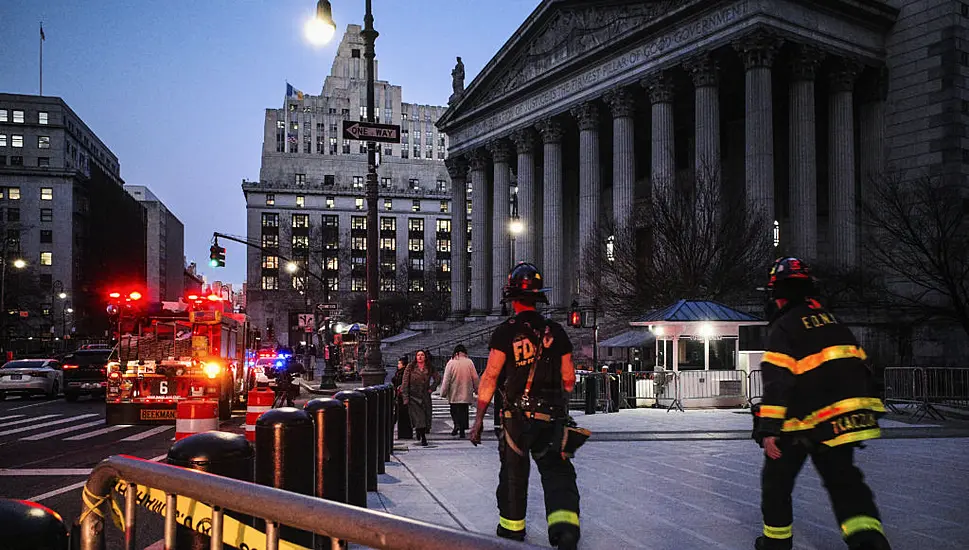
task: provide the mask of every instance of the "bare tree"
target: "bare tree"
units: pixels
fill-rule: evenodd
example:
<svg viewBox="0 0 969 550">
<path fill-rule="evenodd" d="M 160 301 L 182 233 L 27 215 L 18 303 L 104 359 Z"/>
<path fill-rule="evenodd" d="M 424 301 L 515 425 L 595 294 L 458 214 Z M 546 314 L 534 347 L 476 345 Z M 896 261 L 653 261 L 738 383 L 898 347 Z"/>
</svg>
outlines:
<svg viewBox="0 0 969 550">
<path fill-rule="evenodd" d="M 652 195 L 631 212 L 626 223 L 616 228 L 613 223 L 603 225 L 595 239 L 587 245 L 588 263 L 582 268 L 592 287 L 589 292 L 599 300 L 600 307 L 621 315 L 633 315 L 683 299 L 705 299 L 727 301 L 749 297 L 763 282 L 763 274 L 771 259 L 770 224 L 764 215 L 746 204 L 743 196 L 731 196 L 722 191 L 716 171 L 706 171 L 706 175 L 679 182 L 654 182 Z"/>
<path fill-rule="evenodd" d="M 941 319 L 956 322 L 969 334 L 969 219 L 966 215 L 969 204 L 965 188 L 949 184 L 943 177 L 926 175 L 910 179 L 891 175 L 871 180 L 867 199 L 862 203 L 862 222 L 865 227 L 864 249 L 872 264 L 888 279 L 882 289 L 894 307 L 901 308 L 919 319 Z"/>
</svg>

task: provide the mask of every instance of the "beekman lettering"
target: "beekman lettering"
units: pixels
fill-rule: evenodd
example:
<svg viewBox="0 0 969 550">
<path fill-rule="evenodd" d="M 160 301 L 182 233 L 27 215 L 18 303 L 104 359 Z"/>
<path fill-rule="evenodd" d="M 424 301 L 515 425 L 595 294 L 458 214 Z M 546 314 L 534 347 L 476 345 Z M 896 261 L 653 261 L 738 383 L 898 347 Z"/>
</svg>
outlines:
<svg viewBox="0 0 969 550">
<path fill-rule="evenodd" d="M 844 416 L 830 422 L 832 426 L 834 434 L 838 435 L 844 432 L 874 427 L 877 424 L 873 413 L 857 413 Z"/>
</svg>

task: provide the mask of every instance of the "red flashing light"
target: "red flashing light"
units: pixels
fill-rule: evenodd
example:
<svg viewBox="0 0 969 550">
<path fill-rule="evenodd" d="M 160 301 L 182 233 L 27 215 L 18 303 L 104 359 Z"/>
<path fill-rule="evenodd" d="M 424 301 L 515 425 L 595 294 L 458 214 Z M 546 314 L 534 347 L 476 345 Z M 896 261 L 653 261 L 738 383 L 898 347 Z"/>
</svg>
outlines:
<svg viewBox="0 0 969 550">
<path fill-rule="evenodd" d="M 121 294 L 118 292 L 111 292 L 109 295 L 110 298 L 117 299 L 121 297 Z"/>
<path fill-rule="evenodd" d="M 117 371 L 114 371 L 109 374 L 109 378 L 113 379 L 111 380 L 116 380 L 121 378 L 121 373 Z"/>
<path fill-rule="evenodd" d="M 199 296 L 195 294 L 192 294 L 187 297 L 189 301 L 194 301 L 199 300 Z"/>
<path fill-rule="evenodd" d="M 569 317 L 569 326 L 576 327 L 582 327 L 581 313 L 578 311 L 571 311 Z"/>
<path fill-rule="evenodd" d="M 142 298 L 142 294 L 138 291 L 134 291 L 129 294 L 129 298 L 134 301 L 140 300 Z"/>
<path fill-rule="evenodd" d="M 211 301 L 221 301 L 222 299 L 219 295 L 211 294 L 207 296 L 207 299 Z"/>
</svg>

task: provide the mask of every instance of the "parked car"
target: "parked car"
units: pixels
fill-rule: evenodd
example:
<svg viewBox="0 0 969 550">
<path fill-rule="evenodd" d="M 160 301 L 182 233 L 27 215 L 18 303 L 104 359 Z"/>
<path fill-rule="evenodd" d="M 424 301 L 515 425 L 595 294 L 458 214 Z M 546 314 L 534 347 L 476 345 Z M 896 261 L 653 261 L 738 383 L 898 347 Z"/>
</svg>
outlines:
<svg viewBox="0 0 969 550">
<path fill-rule="evenodd" d="M 63 378 L 60 363 L 53 359 L 22 359 L 8 362 L 0 367 L 0 400 L 4 400 L 7 394 L 18 394 L 25 395 L 42 394 L 51 399 L 58 397 L 63 386 Z"/>
<path fill-rule="evenodd" d="M 106 344 L 87 344 L 80 346 L 79 350 L 112 350 L 113 346 Z"/>
<path fill-rule="evenodd" d="M 112 353 L 112 349 L 96 349 L 92 350 L 79 350 L 63 357 L 63 382 L 64 394 L 67 401 L 76 401 L 83 394 L 105 396 L 107 382 L 106 367 L 109 357 Z"/>
</svg>

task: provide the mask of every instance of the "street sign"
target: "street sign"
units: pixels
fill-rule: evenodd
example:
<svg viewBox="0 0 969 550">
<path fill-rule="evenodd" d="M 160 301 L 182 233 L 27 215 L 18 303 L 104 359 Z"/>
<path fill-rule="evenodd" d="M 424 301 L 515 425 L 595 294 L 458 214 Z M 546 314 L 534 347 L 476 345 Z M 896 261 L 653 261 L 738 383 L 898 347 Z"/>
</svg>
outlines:
<svg viewBox="0 0 969 550">
<path fill-rule="evenodd" d="M 311 328 L 315 326 L 315 318 L 314 314 L 310 313 L 298 314 L 298 328 Z"/>
<path fill-rule="evenodd" d="M 400 126 L 345 120 L 343 122 L 343 138 L 346 139 L 387 143 L 400 143 Z"/>
<path fill-rule="evenodd" d="M 321 311 L 335 310 L 339 308 L 337 304 L 328 303 L 326 304 L 318 304 L 317 308 Z"/>
</svg>

